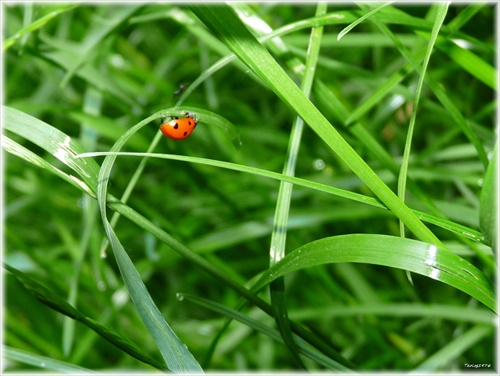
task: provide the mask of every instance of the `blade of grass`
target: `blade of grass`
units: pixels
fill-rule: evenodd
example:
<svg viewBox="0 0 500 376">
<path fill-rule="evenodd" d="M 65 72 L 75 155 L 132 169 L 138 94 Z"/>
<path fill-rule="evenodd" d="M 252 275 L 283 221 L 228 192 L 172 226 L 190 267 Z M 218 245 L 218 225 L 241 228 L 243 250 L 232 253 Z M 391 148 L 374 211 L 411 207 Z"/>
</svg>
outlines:
<svg viewBox="0 0 500 376">
<path fill-rule="evenodd" d="M 152 299 L 137 270 L 115 233 L 113 228 L 107 217 L 107 186 L 112 167 L 116 156 L 107 156 L 102 164 L 98 179 L 97 196 L 102 221 L 123 278 L 132 299 L 144 324 L 155 341 L 167 365 L 168 369 L 176 373 L 203 373 L 202 368 L 187 348 L 179 339 L 164 318 Z M 115 143 L 111 149 L 113 151 L 119 150 L 133 134 L 153 120 L 164 115 L 161 113 L 156 113 L 145 119 L 130 129 Z"/>
<path fill-rule="evenodd" d="M 464 259 L 440 247 L 414 240 L 384 235 L 357 234 L 330 237 L 314 241 L 298 248 L 265 272 L 258 283 L 253 287 L 253 291 L 257 291 L 278 277 L 285 275 L 297 270 L 328 263 L 357 262 L 388 266 L 414 272 L 445 283 L 473 297 L 495 312 L 497 308 L 494 291 L 490 282 L 481 271 Z"/>
<path fill-rule="evenodd" d="M 418 107 L 422 91 L 424 81 L 431 55 L 432 54 L 435 42 L 439 34 L 439 31 L 443 23 L 446 16 L 449 3 L 438 3 L 437 5 L 435 22 L 431 33 L 431 37 L 427 47 L 427 51 L 423 62 L 417 87 L 411 116 L 404 149 L 400 173 L 398 179 L 398 196 L 404 203 L 406 200 L 406 184 L 408 177 L 408 169 L 411 151 L 411 148 L 416 119 Z M 404 224 L 400 219 L 400 235 L 405 238 L 405 229 Z"/>
<path fill-rule="evenodd" d="M 399 172 L 399 166 L 392 157 L 372 135 L 361 122 L 357 122 L 348 126 L 349 131 L 355 136 L 360 143 L 364 145 L 366 150 L 373 155 L 373 157 L 379 161 L 385 166 L 396 176 Z M 315 90 L 320 100 L 324 101 L 327 109 L 333 110 L 335 117 L 343 124 L 345 124 L 350 112 L 340 100 L 337 95 L 322 82 L 318 80 L 315 84 Z M 432 214 L 438 217 L 444 217 L 444 215 L 438 210 L 436 206 L 425 192 L 424 192 L 414 180 L 410 179 L 408 182 L 412 193 L 415 195 Z M 369 100 L 377 96 L 379 92 L 375 91 L 374 96 L 367 99 Z M 387 87 L 385 84 L 381 87 Z"/>
<path fill-rule="evenodd" d="M 463 26 L 478 12 L 487 4 L 481 3 L 477 4 L 470 4 L 465 7 L 456 17 L 447 24 L 447 29 L 453 32 L 457 32 Z"/>
<path fill-rule="evenodd" d="M 464 134 L 475 147 L 481 161 L 485 167 L 488 165 L 488 159 L 483 144 L 477 135 L 466 121 L 458 109 L 438 83 L 428 74 L 425 79 L 426 83 L 431 89 L 443 106 L 449 113 L 453 119 L 459 126 Z M 369 19 L 386 35 L 392 40 L 400 52 L 411 65 L 416 72 L 421 75 L 420 67 L 416 61 L 412 58 L 411 54 L 405 46 L 401 42 L 378 17 L 379 12 Z"/>
<path fill-rule="evenodd" d="M 480 227 L 487 241 L 492 247 L 493 250 L 497 250 L 499 229 L 498 226 L 498 149 L 496 145 L 483 181 L 483 185 L 480 197 Z"/>
<path fill-rule="evenodd" d="M 397 191 L 398 195 L 402 202 L 406 202 L 406 185 L 408 177 L 408 169 L 414 130 L 415 126 L 417 112 L 423 85 L 428 65 L 434 46 L 436 40 L 445 17 L 447 13 L 449 3 L 438 3 L 437 8 L 435 22 L 431 34 L 430 40 L 427 46 L 427 50 L 424 59 L 418 82 L 411 116 L 404 149 L 400 173 L 398 177 Z M 404 224 L 400 219 L 399 224 L 401 237 L 406 237 Z M 413 284 L 410 272 L 407 271 L 408 280 Z"/>
<path fill-rule="evenodd" d="M 445 53 L 453 60 L 473 76 L 475 77 L 494 90 L 497 90 L 496 81 L 497 83 L 496 75 L 496 69 L 472 52 L 457 45 L 454 41 L 450 41 L 446 38 L 441 37 L 436 40 L 436 45 L 441 51 Z M 429 39 L 429 33 L 417 32 L 418 35 L 422 35 L 427 39 Z"/>
<path fill-rule="evenodd" d="M 84 158 L 98 156 L 114 155 L 157 158 L 166 159 L 196 163 L 248 173 L 273 179 L 287 182 L 337 196 L 383 209 L 387 209 L 380 201 L 374 198 L 356 193 L 344 190 L 327 185 L 300 178 L 285 175 L 271 171 L 256 168 L 227 162 L 202 158 L 170 154 L 139 153 L 119 152 L 91 152 L 77 155 L 80 158 Z M 486 243 L 484 237 L 480 232 L 454 222 L 422 212 L 416 210 L 412 210 L 418 218 L 427 222 L 475 241 Z"/>
<path fill-rule="evenodd" d="M 90 246 L 92 230 L 94 228 L 97 217 L 97 206 L 95 201 L 86 194 L 82 194 L 82 224 L 83 230 L 81 236 L 79 247 L 79 256 L 74 263 L 74 270 L 70 284 L 70 290 L 68 294 L 68 302 L 73 306 L 77 307 L 80 273 L 89 250 Z M 88 88 L 85 93 L 83 109 L 86 114 L 96 115 L 100 113 L 102 102 L 102 94 L 93 88 Z M 63 351 L 66 356 L 70 355 L 73 344 L 75 331 L 75 321 L 65 316 L 63 324 L 62 343 Z M 90 130 L 87 123 L 81 124 L 81 143 L 86 149 L 95 150 L 97 142 L 97 133 Z"/>
<path fill-rule="evenodd" d="M 260 78 L 269 86 L 282 101 L 290 106 L 325 142 L 378 197 L 397 217 L 401 219 L 414 234 L 422 240 L 438 245 L 442 245 L 439 240 L 383 182 L 328 121 L 306 97 L 266 50 L 243 25 L 232 9 L 226 6 L 213 6 L 191 5 L 191 8 L 200 19 Z"/>
<path fill-rule="evenodd" d="M 301 308 L 290 311 L 290 316 L 296 320 L 308 320 L 316 318 L 332 318 L 345 316 L 346 317 L 357 315 L 372 315 L 390 317 L 412 317 L 440 319 L 462 322 L 468 322 L 476 324 L 493 325 L 497 322 L 497 315 L 490 310 L 485 308 L 476 308 L 450 305 L 440 304 L 402 303 L 387 304 L 380 303 L 371 303 L 347 306 L 336 306 L 334 311 L 330 307 L 322 308 L 315 307 L 306 309 Z"/>
<path fill-rule="evenodd" d="M 271 237 L 270 250 L 270 265 L 271 267 L 285 257 L 286 238 L 290 205 L 293 188 L 293 184 L 281 181 L 279 189 Z M 295 361 L 301 369 L 306 369 L 298 355 L 294 341 L 291 333 L 286 300 L 284 278 L 279 278 L 270 284 L 271 302 L 276 322 L 285 343 L 294 356 Z M 312 28 L 308 53 L 306 60 L 305 72 L 301 88 L 307 98 L 310 96 L 312 84 L 314 80 L 314 74 L 317 64 L 323 31 L 323 26 Z M 297 160 L 304 126 L 304 122 L 300 117 L 296 117 L 291 132 L 285 164 L 283 170 L 283 175 L 291 176 L 295 175 L 295 169 Z M 316 16 L 318 17 L 326 13 L 326 3 L 321 3 L 317 5 Z"/>
<path fill-rule="evenodd" d="M 14 348 L 7 346 L 3 346 L 3 356 L 4 358 L 38 367 L 45 372 L 48 370 L 60 373 L 79 374 L 94 374 L 97 372 L 68 363 L 35 354 L 19 349 Z"/>
<path fill-rule="evenodd" d="M 86 183 L 79 179 L 62 171 L 34 153 L 11 139 L 5 135 L 1 134 L 2 148 L 6 151 L 36 166 L 44 169 L 61 178 L 71 185 L 95 198 L 95 194 L 92 190 Z M 90 162 L 95 164 L 95 161 Z"/>
<path fill-rule="evenodd" d="M 380 5 L 376 8 L 367 13 L 363 16 L 359 18 L 354 22 L 347 26 L 347 27 L 340 31 L 337 37 L 337 41 L 339 41 L 347 34 L 357 26 L 378 11 L 392 3 L 392 0 L 391 2 L 387 2 Z"/>
</svg>

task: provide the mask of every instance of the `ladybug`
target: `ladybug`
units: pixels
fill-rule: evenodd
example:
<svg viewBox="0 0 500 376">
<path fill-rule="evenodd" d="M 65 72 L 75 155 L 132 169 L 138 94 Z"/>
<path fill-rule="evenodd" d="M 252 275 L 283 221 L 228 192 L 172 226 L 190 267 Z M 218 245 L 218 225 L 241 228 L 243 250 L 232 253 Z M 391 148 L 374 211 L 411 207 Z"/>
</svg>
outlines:
<svg viewBox="0 0 500 376">
<path fill-rule="evenodd" d="M 161 132 L 167 137 L 174 140 L 181 140 L 186 138 L 190 136 L 197 124 L 198 120 L 195 115 L 191 113 L 187 113 L 185 118 L 181 118 L 175 117 L 173 119 L 162 124 L 160 128 Z"/>
</svg>

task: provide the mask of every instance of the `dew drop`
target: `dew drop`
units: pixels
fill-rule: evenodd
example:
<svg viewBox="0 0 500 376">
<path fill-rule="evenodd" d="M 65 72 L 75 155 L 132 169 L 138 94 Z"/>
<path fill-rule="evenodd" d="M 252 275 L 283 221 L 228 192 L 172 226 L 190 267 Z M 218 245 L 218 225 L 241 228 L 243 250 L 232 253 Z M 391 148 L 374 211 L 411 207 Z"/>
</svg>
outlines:
<svg viewBox="0 0 500 376">
<path fill-rule="evenodd" d="M 317 159 L 313 161 L 313 166 L 316 170 L 320 171 L 324 169 L 326 165 L 324 161 L 321 159 Z"/>
<path fill-rule="evenodd" d="M 214 328 L 210 325 L 200 325 L 198 329 L 199 334 L 203 335 L 208 336 L 212 335 L 214 331 Z"/>
<path fill-rule="evenodd" d="M 97 289 L 100 291 L 106 291 L 107 287 L 106 283 L 102 280 L 97 282 Z"/>
</svg>

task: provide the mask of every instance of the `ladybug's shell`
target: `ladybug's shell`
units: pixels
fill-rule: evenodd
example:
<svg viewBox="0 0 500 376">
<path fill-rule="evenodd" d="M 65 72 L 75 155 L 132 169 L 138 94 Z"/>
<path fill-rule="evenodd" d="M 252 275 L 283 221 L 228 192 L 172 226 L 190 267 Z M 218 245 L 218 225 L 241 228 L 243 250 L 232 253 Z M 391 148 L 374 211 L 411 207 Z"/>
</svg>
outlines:
<svg viewBox="0 0 500 376">
<path fill-rule="evenodd" d="M 171 139 L 177 140 L 181 140 L 187 138 L 193 131 L 197 124 L 197 120 L 190 117 L 184 118 L 171 120 L 162 124 L 160 129 L 165 136 Z"/>
</svg>

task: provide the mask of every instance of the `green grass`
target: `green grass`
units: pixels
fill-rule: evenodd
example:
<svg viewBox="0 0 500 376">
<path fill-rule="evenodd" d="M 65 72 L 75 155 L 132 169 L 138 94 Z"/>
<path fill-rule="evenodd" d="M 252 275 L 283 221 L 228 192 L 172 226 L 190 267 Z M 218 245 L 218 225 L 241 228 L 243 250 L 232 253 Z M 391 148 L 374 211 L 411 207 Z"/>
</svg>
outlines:
<svg viewBox="0 0 500 376">
<path fill-rule="evenodd" d="M 491 5 L 305 4 L 237 4 L 217 6 L 161 4 L 87 5 L 3 4 L 5 68 L 2 147 L 4 152 L 4 343 L 5 372 L 87 372 L 112 371 L 196 373 L 219 371 L 398 371 L 461 372 L 478 363 L 483 371 L 495 371 L 496 270 L 497 212 L 495 113 L 496 109 L 495 8 Z M 158 129 L 164 116 L 182 116 L 184 110 L 196 113 L 200 124 L 187 140 L 166 140 Z"/>
</svg>

